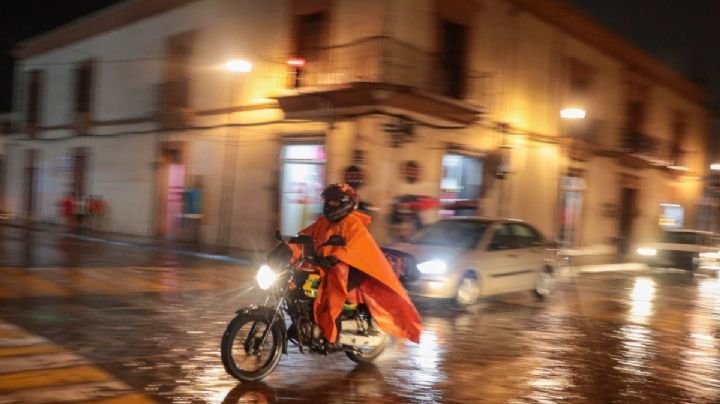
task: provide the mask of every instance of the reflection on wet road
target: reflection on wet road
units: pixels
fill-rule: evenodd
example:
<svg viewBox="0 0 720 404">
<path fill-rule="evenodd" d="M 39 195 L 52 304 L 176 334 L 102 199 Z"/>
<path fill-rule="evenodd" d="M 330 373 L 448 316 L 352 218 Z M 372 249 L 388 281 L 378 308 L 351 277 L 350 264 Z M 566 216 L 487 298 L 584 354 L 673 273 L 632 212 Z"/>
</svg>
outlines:
<svg viewBox="0 0 720 404">
<path fill-rule="evenodd" d="M 543 303 L 526 292 L 487 299 L 468 312 L 424 301 L 417 302 L 425 323 L 420 345 L 397 341 L 372 366 L 358 367 L 342 354 L 326 356 L 301 355 L 292 347 L 275 372 L 261 383 L 239 384 L 224 372 L 219 355 L 220 336 L 237 307 L 257 302 L 253 284 L 254 269 L 198 260 L 178 259 L 124 247 L 87 243 L 81 246 L 56 238 L 41 236 L 43 246 L 27 248 L 33 264 L 28 266 L 25 253 L 0 256 L 0 403 L 77 401 L 114 402 L 207 402 L 240 403 L 296 401 L 337 402 L 603 402 L 712 403 L 720 400 L 720 279 L 664 270 L 584 273 L 566 272 L 552 297 Z M 23 243 L 18 238 L 4 237 L 2 251 Z"/>
</svg>

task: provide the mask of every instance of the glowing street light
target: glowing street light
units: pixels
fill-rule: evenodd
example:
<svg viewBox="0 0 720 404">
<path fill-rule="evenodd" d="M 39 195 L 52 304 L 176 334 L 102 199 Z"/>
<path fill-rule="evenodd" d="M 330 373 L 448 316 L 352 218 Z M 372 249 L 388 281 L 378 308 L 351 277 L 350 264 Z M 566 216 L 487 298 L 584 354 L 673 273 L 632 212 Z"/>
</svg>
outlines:
<svg viewBox="0 0 720 404">
<path fill-rule="evenodd" d="M 244 60 L 231 60 L 225 63 L 225 69 L 232 72 L 243 73 L 247 73 L 252 71 L 252 63 Z"/>
<path fill-rule="evenodd" d="M 586 115 L 586 111 L 580 108 L 565 108 L 560 111 L 560 115 L 562 119 L 584 119 Z"/>
<path fill-rule="evenodd" d="M 293 67 L 300 68 L 304 67 L 305 63 L 305 59 L 301 58 L 290 58 L 292 59 L 288 59 L 287 63 L 288 65 Z"/>
</svg>

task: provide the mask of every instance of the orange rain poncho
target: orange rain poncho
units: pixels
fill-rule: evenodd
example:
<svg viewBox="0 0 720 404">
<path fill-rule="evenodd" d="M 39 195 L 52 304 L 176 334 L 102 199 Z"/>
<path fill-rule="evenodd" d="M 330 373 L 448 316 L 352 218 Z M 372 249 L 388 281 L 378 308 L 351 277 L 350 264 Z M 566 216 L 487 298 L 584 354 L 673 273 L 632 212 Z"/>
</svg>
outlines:
<svg viewBox="0 0 720 404">
<path fill-rule="evenodd" d="M 329 341 L 336 341 L 338 331 L 335 320 L 342 311 L 346 300 L 356 303 L 365 303 L 378 326 L 386 333 L 418 343 L 420 338 L 421 324 L 420 317 L 402 285 L 367 228 L 371 221 L 370 217 L 362 213 L 354 211 L 338 222 L 332 223 L 323 216 L 299 233 L 311 236 L 317 246 L 328 240 L 331 235 L 341 235 L 346 241 L 346 246 L 326 246 L 315 249 L 318 256 L 333 256 L 341 262 L 321 274 L 321 281 L 314 307 L 315 320 Z M 349 294 L 347 290 L 349 265 L 369 276 Z M 295 260 L 300 256 L 300 249 L 292 244 Z"/>
</svg>

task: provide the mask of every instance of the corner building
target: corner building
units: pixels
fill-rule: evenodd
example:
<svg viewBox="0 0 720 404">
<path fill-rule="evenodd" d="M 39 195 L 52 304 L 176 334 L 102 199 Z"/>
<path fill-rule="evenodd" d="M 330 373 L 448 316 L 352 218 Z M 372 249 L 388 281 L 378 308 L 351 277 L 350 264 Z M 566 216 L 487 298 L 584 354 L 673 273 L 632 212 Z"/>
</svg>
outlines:
<svg viewBox="0 0 720 404">
<path fill-rule="evenodd" d="M 423 213 L 423 221 L 454 213 L 516 217 L 534 224 L 547 236 L 561 239 L 567 246 L 620 245 L 654 235 L 662 222 L 697 228 L 705 172 L 706 96 L 698 87 L 560 1 L 496 0 L 129 0 L 28 41 L 19 46 L 13 132 L 5 143 L 5 200 L 9 209 L 30 220 L 57 221 L 57 201 L 66 193 L 103 196 L 108 208 L 100 229 L 131 235 L 187 238 L 186 219 L 195 220 L 199 242 L 250 248 L 269 247 L 276 227 L 291 235 L 321 212 L 319 194 L 325 184 L 346 179 L 361 181 L 361 198 L 377 208 L 372 231 L 383 243 L 391 239 L 393 203 L 400 195 L 437 197 L 443 209 Z M 187 190 L 199 190 L 195 211 L 187 212 Z M 584 119 L 562 119 L 560 111 L 584 110 Z M 253 64 L 250 72 L 245 64 L 225 65 L 227 60 L 242 60 Z"/>
</svg>

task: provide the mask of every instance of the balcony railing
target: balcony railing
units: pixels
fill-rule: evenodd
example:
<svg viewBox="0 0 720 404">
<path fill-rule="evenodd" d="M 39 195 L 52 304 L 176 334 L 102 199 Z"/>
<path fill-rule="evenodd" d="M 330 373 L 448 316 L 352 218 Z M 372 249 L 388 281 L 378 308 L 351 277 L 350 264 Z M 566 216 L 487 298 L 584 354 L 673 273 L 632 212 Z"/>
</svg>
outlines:
<svg viewBox="0 0 720 404">
<path fill-rule="evenodd" d="M 439 54 L 422 50 L 412 45 L 388 36 L 375 36 L 359 39 L 348 44 L 305 50 L 303 55 L 296 55 L 304 59 L 304 66 L 297 69 L 298 74 L 297 79 L 291 79 L 290 87 L 318 87 L 335 86 L 361 82 L 390 84 L 409 87 L 438 95 L 462 100 L 478 106 L 486 105 L 484 97 L 485 84 L 488 74 L 467 69 L 452 69 L 444 68 L 443 61 Z"/>
<path fill-rule="evenodd" d="M 642 157 L 657 165 L 669 165 L 676 164 L 677 156 L 673 156 L 673 150 L 669 141 L 648 135 L 638 131 L 632 130 L 626 130 L 622 133 L 620 151 L 629 154 Z"/>
</svg>

